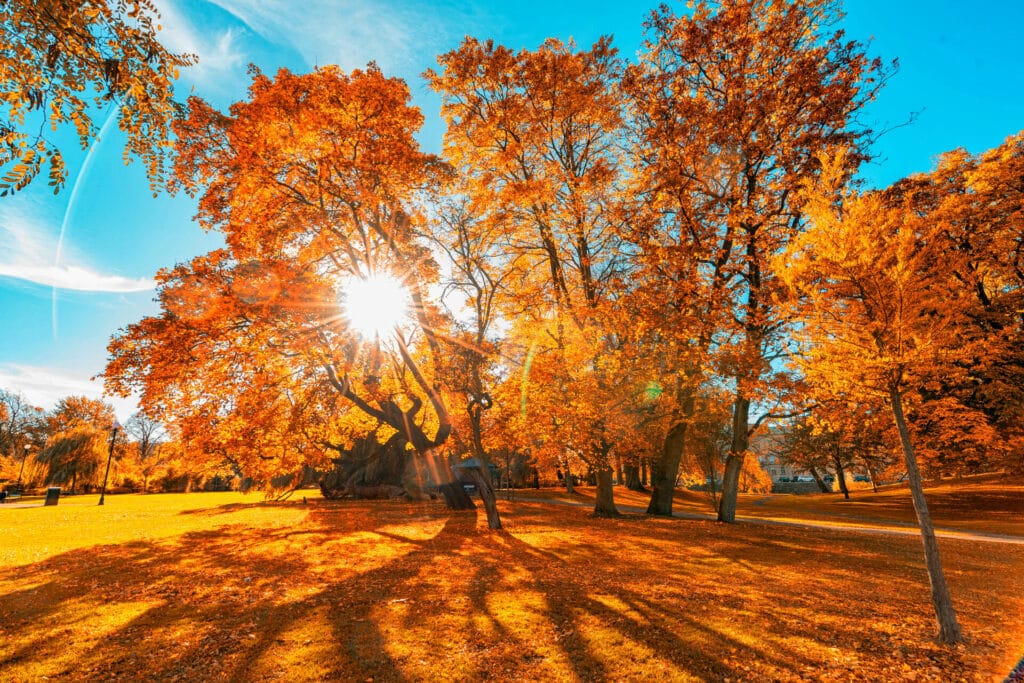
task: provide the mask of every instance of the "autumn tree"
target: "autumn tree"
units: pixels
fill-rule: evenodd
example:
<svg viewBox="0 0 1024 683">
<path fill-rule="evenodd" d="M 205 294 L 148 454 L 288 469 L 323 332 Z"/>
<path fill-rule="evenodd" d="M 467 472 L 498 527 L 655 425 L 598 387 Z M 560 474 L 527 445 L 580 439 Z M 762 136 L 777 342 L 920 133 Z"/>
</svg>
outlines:
<svg viewBox="0 0 1024 683">
<path fill-rule="evenodd" d="M 786 422 L 782 427 L 780 461 L 795 469 L 810 472 L 821 492 L 826 493 L 832 490 L 825 480 L 830 464 L 830 456 L 836 436 L 833 432 L 822 434 L 807 414 Z"/>
<path fill-rule="evenodd" d="M 621 333 L 624 357 L 634 381 L 640 383 L 646 406 L 641 421 L 645 426 L 656 427 L 651 434 L 657 441 L 648 446 L 652 491 L 647 513 L 671 516 L 673 498 L 688 437 L 692 438 L 701 404 L 707 405 L 707 378 L 702 371 L 708 367 L 708 351 L 711 336 L 720 326 L 721 307 L 699 299 L 696 293 L 698 261 L 686 247 L 666 235 L 672 244 L 662 243 L 654 236 L 653 221 L 643 221 L 655 214 L 642 215 L 647 206 L 639 209 L 630 226 L 639 229 L 627 236 L 641 247 L 628 283 L 624 283 L 616 308 L 630 320 Z M 627 471 L 627 481 L 634 480 L 637 488 L 641 482 L 635 465 Z"/>
<path fill-rule="evenodd" d="M 17 485 L 21 485 L 30 456 L 38 452 L 47 439 L 48 427 L 43 409 L 32 405 L 21 393 L 0 388 L 0 471 L 0 477 L 16 481 Z"/>
<path fill-rule="evenodd" d="M 47 417 L 51 433 L 57 433 L 79 424 L 86 424 L 99 429 L 110 429 L 116 420 L 113 408 L 103 401 L 82 396 L 70 396 L 60 399 L 54 409 L 50 411 Z"/>
<path fill-rule="evenodd" d="M 164 182 L 172 122 L 180 112 L 173 98 L 173 84 L 181 68 L 195 63 L 195 56 L 171 54 L 158 41 L 158 14 L 151 0 L 5 0 L 0 3 L 0 30 L 5 38 L 0 45 L 0 94 L 6 110 L 0 123 L 0 169 L 6 172 L 0 184 L 0 197 L 25 188 L 40 172 L 45 161 L 50 183 L 56 193 L 63 186 L 67 174 L 62 153 L 46 133 L 68 127 L 84 149 L 97 134 L 96 117 L 116 113 L 121 131 L 127 136 L 124 159 L 141 158 L 154 191 Z"/>
<path fill-rule="evenodd" d="M 43 409 L 31 405 L 25 396 L 19 393 L 5 389 L 0 389 L 0 453 L 20 461 L 24 445 L 37 443 L 39 434 L 38 421 Z"/>
<path fill-rule="evenodd" d="M 887 400 L 903 453 L 911 495 L 921 531 L 940 640 L 950 644 L 962 638 L 942 568 L 938 547 L 923 490 L 912 434 L 906 418 L 907 407 L 919 405 L 920 388 L 927 388 L 938 367 L 947 382 L 960 385 L 970 380 L 957 361 L 973 351 L 956 334 L 965 312 L 954 304 L 948 276 L 951 255 L 937 227 L 904 204 L 889 202 L 880 192 L 857 194 L 842 188 L 850 170 L 843 153 L 821 156 L 824 169 L 820 182 L 808 185 L 806 209 L 813 225 L 790 244 L 784 275 L 796 295 L 800 318 L 799 335 L 806 343 L 803 368 L 813 383 L 852 396 L 865 393 Z"/>
<path fill-rule="evenodd" d="M 1024 409 L 1024 321 L 1020 314 L 1024 292 L 1024 244 L 1020 225 L 1024 196 L 1020 180 L 1024 167 L 1024 134 L 1017 133 L 992 150 L 976 156 L 959 149 L 942 155 L 934 171 L 902 180 L 886 191 L 887 197 L 938 227 L 933 239 L 942 240 L 947 256 L 948 293 L 965 313 L 956 323 L 961 345 L 972 350 L 959 361 L 972 380 L 959 386 L 939 376 L 930 379 L 928 389 L 922 393 L 923 408 L 911 417 L 911 426 L 921 435 L 919 457 L 935 474 L 957 474 L 1024 464 Z M 960 428 L 951 430 L 942 427 L 950 418 L 957 419 Z M 967 405 L 977 409 L 966 418 L 957 406 Z"/>
<path fill-rule="evenodd" d="M 483 469 L 470 468 L 469 473 L 480 493 L 486 509 L 490 529 L 502 529 L 489 472 L 491 460 L 486 444 L 488 431 L 494 428 L 494 392 L 502 364 L 499 358 L 500 340 L 497 330 L 499 297 L 512 272 L 502 267 L 501 227 L 491 222 L 485 226 L 473 212 L 464 194 L 456 191 L 453 196 L 440 205 L 433 220 L 428 222 L 426 235 L 432 247 L 441 254 L 448 267 L 442 279 L 443 290 L 439 301 L 448 310 L 451 326 L 441 338 L 445 356 L 444 385 L 452 395 L 453 405 L 461 404 L 463 409 L 452 415 L 454 443 L 463 443 L 463 451 L 472 453 Z"/>
<path fill-rule="evenodd" d="M 278 309 L 268 305 L 281 293 L 274 272 L 253 264 L 237 269 L 226 251 L 219 250 L 158 274 L 158 299 L 164 314 L 147 318 L 129 328 L 123 343 L 116 339 L 110 347 L 116 350 L 107 366 L 108 390 L 121 391 L 130 386 L 141 388 L 141 405 L 170 429 L 191 458 L 190 469 L 201 468 L 203 458 L 214 466 L 230 462 L 258 482 L 267 482 L 284 473 L 298 474 L 305 463 L 327 465 L 327 457 L 312 457 L 323 449 L 310 443 L 305 417 L 325 406 L 317 401 L 331 390 L 316 390 L 316 379 L 324 373 L 318 366 L 298 371 L 289 361 L 289 356 L 273 346 L 273 340 L 286 331 L 253 323 Z"/>
<path fill-rule="evenodd" d="M 409 451 L 420 475 L 430 470 L 452 507 L 472 505 L 435 449 L 449 438 L 451 423 L 436 372 L 443 360 L 436 332 L 442 312 L 425 300 L 426 287 L 437 275 L 429 250 L 421 240 L 424 202 L 447 180 L 448 170 L 439 160 L 420 151 L 414 138 L 423 116 L 409 104 L 408 86 L 373 66 L 346 74 L 336 67 L 323 67 L 301 76 L 282 69 L 273 79 L 255 71 L 248 98 L 223 114 L 197 98 L 190 99 L 188 116 L 175 126 L 179 141 L 173 189 L 199 195 L 199 224 L 223 233 L 228 247 L 159 275 L 162 315 L 133 325 L 113 339 L 106 376 L 109 388 L 123 392 L 138 388 L 147 412 L 183 424 L 173 409 L 187 410 L 193 437 L 204 422 L 247 465 L 258 468 L 265 457 L 285 465 L 324 463 L 329 453 L 383 427 L 385 441 L 400 454 Z M 242 440 L 256 437 L 261 448 L 241 450 Z M 388 301 L 389 322 L 381 326 L 381 300 Z M 407 490 L 414 492 L 416 476 L 409 475 Z"/>
<path fill-rule="evenodd" d="M 70 484 L 71 490 L 76 490 L 80 480 L 89 485 L 98 484 L 98 474 L 107 456 L 107 441 L 111 436 L 111 428 L 116 419 L 112 406 L 102 401 L 81 396 L 70 396 L 61 399 L 55 407 L 47 416 L 49 436 L 45 445 L 35 458 L 47 468 L 47 482 L 55 484 Z"/>
<path fill-rule="evenodd" d="M 442 95 L 442 115 L 448 125 L 444 141 L 444 154 L 466 181 L 466 194 L 483 230 L 500 226 L 503 255 L 497 265 L 511 284 L 499 301 L 505 317 L 524 320 L 521 331 L 544 341 L 552 354 L 563 354 L 548 367 L 569 367 L 570 345 L 584 329 L 602 342 L 591 347 L 594 357 L 575 360 L 587 367 L 600 368 L 605 354 L 614 352 L 613 332 L 604 328 L 603 310 L 612 295 L 608 283 L 623 265 L 623 249 L 615 231 L 617 194 L 621 186 L 620 136 L 622 128 L 621 97 L 618 86 L 620 63 L 609 39 L 603 38 L 586 51 L 550 38 L 537 49 L 516 52 L 502 46 L 467 38 L 459 48 L 437 58 L 442 70 L 426 72 L 432 87 Z M 598 486 L 595 514 L 617 515 L 612 494 L 611 436 L 596 410 L 584 410 L 572 416 L 574 432 L 587 435 L 585 442 L 577 440 L 578 454 L 596 470 Z M 563 376 L 547 386 L 556 398 L 585 401 L 586 394 L 571 393 L 570 378 Z M 528 349 L 533 342 L 523 338 L 522 345 Z"/>
<path fill-rule="evenodd" d="M 866 134 L 855 126 L 855 113 L 874 95 L 882 75 L 881 63 L 867 59 L 861 45 L 830 29 L 840 14 L 831 0 L 738 0 L 731 2 L 697 2 L 690 14 L 678 16 L 665 7 L 651 14 L 641 60 L 627 80 L 638 131 L 638 159 L 648 212 L 654 215 L 653 227 L 640 234 L 645 242 L 665 255 L 650 264 L 670 273 L 663 295 L 654 290 L 651 299 L 674 301 L 680 312 L 694 311 L 696 319 L 712 321 L 712 329 L 697 327 L 674 364 L 680 374 L 679 415 L 667 435 L 650 512 L 670 515 L 668 499 L 694 396 L 706 377 L 707 355 L 735 387 L 731 446 L 726 465 L 719 519 L 730 523 L 735 517 L 737 486 L 752 432 L 773 414 L 765 399 L 778 365 L 772 361 L 786 354 L 786 321 L 776 304 L 780 287 L 770 261 L 805 224 L 797 193 L 801 181 L 817 172 L 816 151 L 839 142 L 858 147 Z"/>
<path fill-rule="evenodd" d="M 147 492 L 149 480 L 158 467 L 163 465 L 157 456 L 160 445 L 165 441 L 166 431 L 158 421 L 154 420 L 141 411 L 137 411 L 130 416 L 124 425 L 124 433 L 133 440 L 132 446 L 139 471 L 143 478 L 143 492 Z"/>
</svg>

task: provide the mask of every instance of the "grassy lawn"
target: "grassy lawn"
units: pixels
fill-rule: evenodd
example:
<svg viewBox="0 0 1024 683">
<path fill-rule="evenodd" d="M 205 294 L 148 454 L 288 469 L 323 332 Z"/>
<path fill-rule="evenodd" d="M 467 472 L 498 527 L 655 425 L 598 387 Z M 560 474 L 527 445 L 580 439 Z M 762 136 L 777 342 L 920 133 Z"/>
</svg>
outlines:
<svg viewBox="0 0 1024 683">
<path fill-rule="evenodd" d="M 592 520 L 585 509 L 536 501 L 501 502 L 507 532 L 487 532 L 483 512 L 449 514 L 438 503 L 298 501 L 265 504 L 258 497 L 229 493 L 110 496 L 102 509 L 94 496 L 70 497 L 51 508 L 0 508 L 0 679 L 7 680 L 223 680 L 727 680 L 1001 680 L 1024 652 L 1024 546 L 940 539 L 951 589 L 969 643 L 949 650 L 931 642 L 934 626 L 920 544 L 917 538 L 633 516 L 617 520 Z"/>
<path fill-rule="evenodd" d="M 870 489 L 852 491 L 849 501 L 839 493 L 800 495 L 739 495 L 738 516 L 742 518 L 767 518 L 796 522 L 809 520 L 845 525 L 878 527 L 917 526 L 916 517 L 907 489 L 900 486 L 890 486 L 873 493 Z M 939 528 L 1020 536 L 1024 536 L 1024 478 L 1017 477 L 1010 479 L 991 479 L 969 483 L 942 483 L 926 488 L 926 496 L 933 522 Z M 519 499 L 541 499 L 593 504 L 595 490 L 591 487 L 577 487 L 577 493 L 571 496 L 562 489 L 525 490 L 515 491 Z M 707 515 L 715 513 L 707 493 L 681 490 L 675 495 L 674 510 L 683 513 Z M 646 509 L 650 495 L 617 488 L 615 493 L 617 505 Z"/>
</svg>

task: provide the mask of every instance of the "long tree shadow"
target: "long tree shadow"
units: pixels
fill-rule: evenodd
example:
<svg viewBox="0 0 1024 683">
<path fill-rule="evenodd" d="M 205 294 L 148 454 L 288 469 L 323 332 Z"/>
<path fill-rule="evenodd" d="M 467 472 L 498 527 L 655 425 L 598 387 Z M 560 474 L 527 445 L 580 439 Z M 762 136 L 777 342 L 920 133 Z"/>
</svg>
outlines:
<svg viewBox="0 0 1024 683">
<path fill-rule="evenodd" d="M 172 677 L 191 661 L 228 663 L 239 656 L 222 656 L 227 652 L 256 650 L 318 600 L 316 595 L 331 578 L 322 576 L 302 551 L 302 545 L 332 544 L 356 530 L 365 530 L 370 519 L 385 525 L 408 521 L 408 509 L 389 514 L 353 519 L 354 515 L 333 515 L 302 530 L 309 536 L 300 544 L 289 538 L 289 529 L 263 530 L 234 524 L 212 531 L 186 533 L 171 543 L 137 542 L 70 551 L 18 571 L 18 578 L 29 586 L 0 595 L 0 630 L 6 643 L 22 642 L 21 647 L 0 647 L 0 671 L 20 662 L 52 657 L 66 666 L 55 675 L 90 678 L 98 665 L 113 673 L 138 669 L 138 660 L 145 660 L 145 669 L 153 678 Z M 67 654 L 68 636 L 79 621 L 91 619 L 106 604 L 145 604 L 136 616 L 105 634 L 102 643 L 72 658 Z M 309 587 L 292 588 L 295 577 L 303 577 L 316 584 L 313 598 L 297 599 L 297 593 Z M 147 659 L 135 651 L 139 634 L 145 634 L 157 658 Z"/>
<path fill-rule="evenodd" d="M 854 555 L 849 569 L 839 563 L 813 562 L 817 576 L 802 576 L 804 559 L 821 550 L 823 534 L 793 538 L 779 530 L 750 529 L 676 520 L 594 520 L 581 512 L 505 505 L 510 532 L 486 533 L 474 512 L 450 514 L 438 505 L 345 502 L 312 504 L 303 523 L 271 529 L 229 524 L 213 531 L 191 532 L 166 542 L 137 542 L 72 551 L 0 576 L 0 582 L 18 587 L 0 596 L 0 671 L 14 672 L 13 679 L 47 676 L 76 680 L 197 678 L 204 680 L 415 680 L 550 679 L 603 680 L 634 677 L 724 679 L 795 679 L 825 665 L 823 651 L 871 636 L 871 621 L 842 626 L 846 610 L 864 608 L 873 597 L 863 577 L 875 572 L 904 592 L 919 576 L 905 576 L 903 552 L 882 544 L 837 544 L 836 551 Z M 830 600 L 788 592 L 817 578 L 851 593 Z M 804 650 L 787 650 L 792 641 L 809 644 Z M 760 665 L 758 677 L 745 663 Z"/>
<path fill-rule="evenodd" d="M 605 544 L 573 546 L 571 553 L 574 562 L 588 567 L 621 566 L 621 553 L 634 542 L 650 544 L 652 540 L 674 540 L 675 548 L 694 557 L 648 572 L 655 591 L 627 591 L 620 585 L 612 590 L 635 610 L 657 615 L 656 622 L 674 630 L 705 630 L 710 639 L 727 643 L 732 632 L 744 633 L 743 658 L 754 658 L 780 671 L 807 673 L 821 667 L 854 662 L 866 655 L 860 648 L 868 643 L 890 647 L 902 658 L 929 667 L 940 661 L 947 671 L 972 675 L 959 650 L 944 649 L 930 642 L 931 620 L 926 578 L 914 540 L 853 537 L 838 540 L 818 531 L 793 537 L 782 529 L 746 528 L 673 520 L 652 520 L 642 526 L 634 539 L 621 530 L 635 521 L 624 519 L 610 532 L 620 541 L 622 548 Z M 725 611 L 739 628 L 711 627 L 698 617 L 680 624 L 679 612 L 700 603 L 697 587 L 711 597 L 718 612 Z M 991 558 L 959 562 L 956 566 L 974 569 L 974 581 L 985 581 Z M 1020 608 L 1019 598 L 1003 606 L 997 619 L 1010 626 L 1015 605 Z M 681 581 L 691 585 L 655 601 L 653 596 Z M 999 589 L 1002 596 L 1017 596 L 1012 585 Z M 765 645 L 750 648 L 752 634 Z M 687 540 L 688 530 L 703 538 Z M 973 554 L 986 555 L 983 548 Z"/>
</svg>

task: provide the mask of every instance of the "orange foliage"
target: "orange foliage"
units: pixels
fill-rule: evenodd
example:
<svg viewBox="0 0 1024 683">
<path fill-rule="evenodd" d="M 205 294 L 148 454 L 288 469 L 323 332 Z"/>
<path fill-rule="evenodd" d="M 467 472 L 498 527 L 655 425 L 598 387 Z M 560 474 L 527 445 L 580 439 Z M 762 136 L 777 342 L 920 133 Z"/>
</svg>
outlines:
<svg viewBox="0 0 1024 683">
<path fill-rule="evenodd" d="M 518 51 L 467 38 L 458 49 L 439 57 L 441 72 L 426 72 L 433 88 L 442 94 L 442 115 L 448 123 L 444 151 L 461 177 L 461 186 L 475 215 L 476 232 L 502 240 L 497 272 L 507 284 L 497 302 L 506 316 L 517 321 L 513 332 L 522 351 L 519 370 L 530 380 L 522 396 L 543 418 L 524 417 L 525 439 L 532 453 L 558 460 L 575 455 L 589 463 L 602 479 L 605 496 L 598 499 L 599 512 L 613 514 L 610 452 L 617 437 L 608 415 L 608 395 L 616 385 L 614 347 L 604 308 L 614 294 L 613 281 L 625 257 L 616 234 L 617 194 L 621 181 L 621 153 L 615 144 L 623 130 L 621 98 L 617 85 L 621 64 L 606 37 L 585 51 L 552 39 L 535 50 Z"/>
<path fill-rule="evenodd" d="M 105 374 L 109 389 L 123 393 L 138 388 L 146 412 L 171 424 L 192 447 L 237 464 L 264 484 L 279 474 L 328 463 L 328 449 L 340 449 L 380 425 L 402 432 L 420 452 L 444 441 L 450 428 L 446 409 L 429 376 L 438 348 L 432 329 L 439 313 L 422 300 L 422 290 L 434 276 L 433 262 L 416 235 L 424 219 L 419 199 L 446 179 L 446 168 L 435 158 L 419 151 L 413 136 L 423 121 L 403 81 L 386 78 L 373 66 L 347 75 L 333 66 L 302 76 L 281 70 L 273 80 L 255 71 L 248 101 L 234 104 L 227 116 L 197 98 L 190 99 L 188 116 L 175 127 L 180 139 L 172 189 L 200 194 L 198 220 L 203 227 L 222 231 L 228 246 L 158 275 L 162 313 L 123 330 L 110 344 L 112 357 Z M 364 278 L 376 273 L 392 273 L 410 289 L 414 303 L 413 319 L 390 342 L 367 340 L 348 327 L 339 307 L 339 291 L 345 278 Z M 434 411 L 420 411 L 426 400 Z"/>
<path fill-rule="evenodd" d="M 733 520 L 736 488 L 751 433 L 758 427 L 750 421 L 751 402 L 769 404 L 779 379 L 770 360 L 786 353 L 786 317 L 778 306 L 781 289 L 770 262 L 804 223 L 796 192 L 804 179 L 818 172 L 814 154 L 832 143 L 859 144 L 865 132 L 854 128 L 853 114 L 875 94 L 881 63 L 867 59 L 862 46 L 826 29 L 835 17 L 835 4 L 826 0 L 804 0 L 788 3 L 765 0 L 739 0 L 727 3 L 697 2 L 690 13 L 675 16 L 666 6 L 654 12 L 647 23 L 649 34 L 639 65 L 629 70 L 626 86 L 632 97 L 641 140 L 640 186 L 656 219 L 650 222 L 655 253 L 649 266 L 668 275 L 650 278 L 653 300 L 706 320 L 712 326 L 697 335 L 674 364 L 689 371 L 685 394 L 694 395 L 703 383 L 704 354 L 713 349 L 718 372 L 735 383 L 733 438 L 726 470 L 722 520 Z M 689 408 L 671 433 L 680 441 Z"/>
<path fill-rule="evenodd" d="M 195 63 L 195 56 L 170 54 L 158 41 L 157 9 L 150 0 L 103 0 L 96 2 L 70 2 L 66 0 L 8 0 L 0 4 L 0 24 L 4 38 L 0 59 L 0 97 L 6 105 L 6 124 L 0 124 L 0 169 L 8 170 L 0 185 L 0 197 L 22 189 L 38 175 L 45 160 L 49 166 L 49 184 L 57 191 L 63 186 L 67 174 L 61 152 L 42 131 L 70 127 L 84 149 L 97 134 L 95 112 L 113 110 L 127 139 L 124 155 L 126 163 L 131 155 L 141 158 L 154 191 L 163 184 L 171 124 L 178 114 L 178 106 L 173 100 L 173 81 L 178 78 L 179 68 Z"/>
</svg>

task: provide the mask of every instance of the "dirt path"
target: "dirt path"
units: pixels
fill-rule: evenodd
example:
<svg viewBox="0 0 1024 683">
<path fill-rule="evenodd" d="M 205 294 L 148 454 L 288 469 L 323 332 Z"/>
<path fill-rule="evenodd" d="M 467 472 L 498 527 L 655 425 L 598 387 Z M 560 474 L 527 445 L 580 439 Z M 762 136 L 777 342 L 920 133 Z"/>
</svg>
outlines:
<svg viewBox="0 0 1024 683">
<path fill-rule="evenodd" d="M 846 524 L 778 517 L 756 517 L 737 515 L 737 522 L 756 524 L 822 529 L 859 533 L 907 536 L 919 536 L 920 533 L 916 525 L 903 522 L 882 522 L 868 518 L 855 518 L 861 523 L 855 524 Z M 938 537 L 959 540 L 1024 545 L 1024 537 L 1010 535 L 968 531 L 936 527 L 935 532 Z M 570 501 L 534 498 L 524 495 L 519 500 L 524 501 L 565 505 L 577 507 L 589 507 L 593 504 L 588 501 Z M 675 518 L 713 521 L 717 518 L 709 513 L 677 512 L 673 514 Z M 645 508 L 629 505 L 617 504 L 619 511 L 635 514 L 646 514 Z"/>
</svg>

